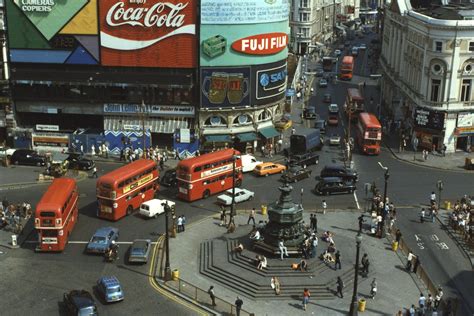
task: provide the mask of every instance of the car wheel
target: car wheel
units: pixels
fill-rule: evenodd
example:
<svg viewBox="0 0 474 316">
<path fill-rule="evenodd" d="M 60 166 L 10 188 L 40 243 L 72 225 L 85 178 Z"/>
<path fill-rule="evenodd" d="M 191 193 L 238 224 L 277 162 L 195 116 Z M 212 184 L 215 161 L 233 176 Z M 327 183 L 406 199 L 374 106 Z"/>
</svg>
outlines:
<svg viewBox="0 0 474 316">
<path fill-rule="evenodd" d="M 283 168 L 280 172 L 280 173 L 284 173 L 285 171 Z"/>
<path fill-rule="evenodd" d="M 267 173 L 263 176 L 268 177 L 269 175 L 269 173 Z"/>
<path fill-rule="evenodd" d="M 130 204 L 127 208 L 126 214 L 129 215 L 131 215 L 133 211 L 133 208 Z"/>
<path fill-rule="evenodd" d="M 14 163 L 16 165 L 20 164 L 19 163 L 18 160 L 15 160 Z"/>
<path fill-rule="evenodd" d="M 205 190 L 203 194 L 203 199 L 205 199 L 209 197 L 210 195 L 210 191 L 209 190 Z"/>
<path fill-rule="evenodd" d="M 328 191 L 324 191 L 324 195 L 328 196 L 329 194 L 329 192 Z"/>
<path fill-rule="evenodd" d="M 315 164 L 319 164 L 319 160 L 317 160 L 316 159 Z"/>
<path fill-rule="evenodd" d="M 39 167 L 43 164 L 41 162 L 37 162 L 36 165 L 37 166 Z"/>
<path fill-rule="evenodd" d="M 304 170 L 307 166 L 306 164 L 303 164 L 303 165 Z"/>
<path fill-rule="evenodd" d="M 249 201 L 253 199 L 254 196 L 252 194 L 248 199 Z"/>
<path fill-rule="evenodd" d="M 348 193 L 352 193 L 351 194 L 355 191 L 352 189 L 348 191 L 350 192 Z"/>
</svg>

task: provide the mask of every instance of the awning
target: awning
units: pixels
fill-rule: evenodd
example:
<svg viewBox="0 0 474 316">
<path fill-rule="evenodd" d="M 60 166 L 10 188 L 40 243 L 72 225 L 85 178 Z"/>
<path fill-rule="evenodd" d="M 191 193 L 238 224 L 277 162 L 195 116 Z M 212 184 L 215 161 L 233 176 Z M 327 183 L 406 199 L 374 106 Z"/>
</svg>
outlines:
<svg viewBox="0 0 474 316">
<path fill-rule="evenodd" d="M 215 142 L 219 143 L 226 142 L 231 142 L 232 140 L 230 135 L 206 135 L 205 138 L 206 142 Z"/>
<path fill-rule="evenodd" d="M 252 132 L 247 132 L 249 133 L 245 133 L 237 134 L 236 136 L 239 140 L 241 142 L 246 142 L 253 141 L 257 139 L 257 135 L 256 134 Z"/>
<path fill-rule="evenodd" d="M 170 134 L 174 133 L 176 129 L 184 128 L 188 128 L 189 126 L 188 120 L 185 118 L 174 118 L 166 119 L 152 118 L 148 117 L 150 118 L 145 118 L 145 129 L 150 131 L 153 133 L 159 133 Z M 136 116 L 104 116 L 104 130 L 117 131 L 126 131 L 141 130 L 143 122 Z"/>
<path fill-rule="evenodd" d="M 264 138 L 268 139 L 273 138 L 280 135 L 280 133 L 272 126 L 270 127 L 268 127 L 260 129 L 259 132 Z"/>
</svg>

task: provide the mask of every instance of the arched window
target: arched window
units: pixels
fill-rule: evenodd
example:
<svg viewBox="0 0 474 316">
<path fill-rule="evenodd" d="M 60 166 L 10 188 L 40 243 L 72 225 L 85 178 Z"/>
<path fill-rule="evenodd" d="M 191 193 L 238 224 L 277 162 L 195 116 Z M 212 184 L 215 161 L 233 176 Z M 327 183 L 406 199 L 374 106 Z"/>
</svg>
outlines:
<svg viewBox="0 0 474 316">
<path fill-rule="evenodd" d="M 252 123 L 252 118 L 247 114 L 242 114 L 234 118 L 233 123 L 233 125 L 247 125 Z"/>
<path fill-rule="evenodd" d="M 269 110 L 267 109 L 263 110 L 258 116 L 258 121 L 263 121 L 270 120 L 271 118 L 271 114 Z"/>
<path fill-rule="evenodd" d="M 218 115 L 213 115 L 206 119 L 204 125 L 207 126 L 214 126 L 212 127 L 219 126 L 227 126 L 227 122 L 222 116 Z"/>
</svg>

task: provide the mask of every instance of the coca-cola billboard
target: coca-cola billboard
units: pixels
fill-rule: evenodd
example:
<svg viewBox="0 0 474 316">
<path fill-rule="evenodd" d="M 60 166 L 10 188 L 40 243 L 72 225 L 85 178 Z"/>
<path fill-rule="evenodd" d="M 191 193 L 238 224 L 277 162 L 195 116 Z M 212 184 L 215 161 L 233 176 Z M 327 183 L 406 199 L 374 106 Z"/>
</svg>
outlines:
<svg viewBox="0 0 474 316">
<path fill-rule="evenodd" d="M 195 28 L 196 14 L 194 0 L 100 0 L 99 5 L 101 56 L 101 64 L 107 66 L 154 67 L 179 68 L 191 68 L 196 66 L 197 49 L 195 42 Z"/>
</svg>

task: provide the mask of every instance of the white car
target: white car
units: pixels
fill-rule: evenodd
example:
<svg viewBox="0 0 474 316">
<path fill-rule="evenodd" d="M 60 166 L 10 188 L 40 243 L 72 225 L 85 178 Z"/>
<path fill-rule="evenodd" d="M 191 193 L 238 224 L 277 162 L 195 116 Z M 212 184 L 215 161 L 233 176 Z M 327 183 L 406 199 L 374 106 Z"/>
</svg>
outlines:
<svg viewBox="0 0 474 316">
<path fill-rule="evenodd" d="M 339 108 L 337 104 L 330 104 L 328 107 L 329 114 L 330 113 L 337 113 L 339 112 Z"/>
<path fill-rule="evenodd" d="M 262 161 L 258 161 L 254 156 L 247 154 L 245 154 L 241 156 L 242 164 L 242 172 L 244 172 L 244 173 L 253 171 L 254 168 L 258 165 L 262 163 Z"/>
<path fill-rule="evenodd" d="M 175 207 L 175 202 L 167 200 L 153 199 L 148 201 L 144 202 L 140 205 L 139 214 L 145 217 L 150 218 L 156 218 L 161 214 L 165 212 L 165 206 L 166 202 L 173 210 Z"/>
<path fill-rule="evenodd" d="M 328 86 L 328 81 L 326 79 L 322 78 L 323 79 L 320 79 L 319 83 L 319 87 L 323 88 Z"/>
<path fill-rule="evenodd" d="M 329 145 L 335 145 L 333 146 L 340 145 L 341 139 L 341 137 L 337 134 L 332 134 L 329 139 Z"/>
<path fill-rule="evenodd" d="M 16 150 L 16 149 L 5 147 L 0 147 L 0 158 L 11 157 Z"/>
<path fill-rule="evenodd" d="M 246 189 L 235 188 L 235 203 L 238 203 L 250 200 L 254 197 L 255 193 L 250 191 Z M 230 190 L 225 191 L 225 194 L 220 195 L 217 197 L 218 201 L 219 204 L 226 205 L 231 205 L 232 203 L 232 189 L 228 189 Z"/>
</svg>

